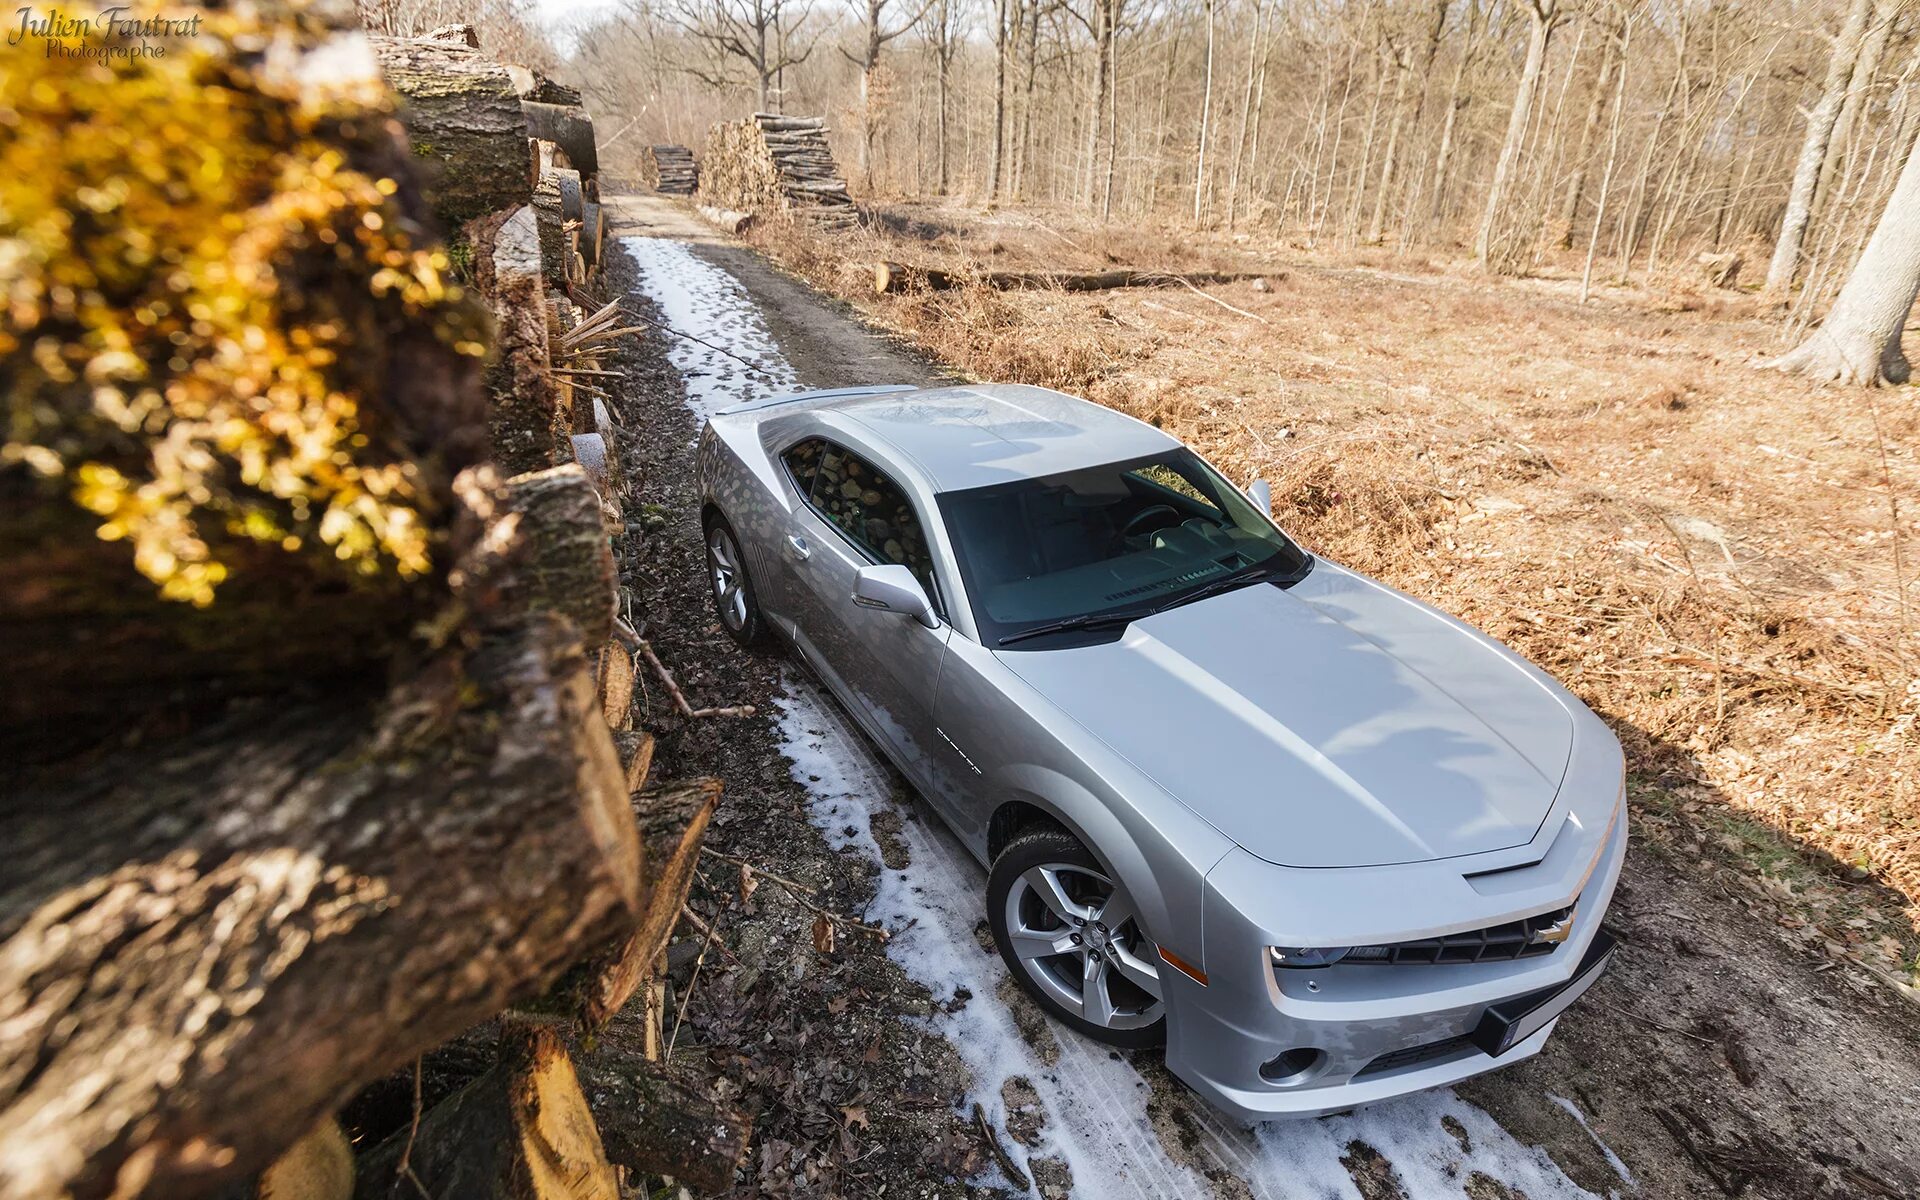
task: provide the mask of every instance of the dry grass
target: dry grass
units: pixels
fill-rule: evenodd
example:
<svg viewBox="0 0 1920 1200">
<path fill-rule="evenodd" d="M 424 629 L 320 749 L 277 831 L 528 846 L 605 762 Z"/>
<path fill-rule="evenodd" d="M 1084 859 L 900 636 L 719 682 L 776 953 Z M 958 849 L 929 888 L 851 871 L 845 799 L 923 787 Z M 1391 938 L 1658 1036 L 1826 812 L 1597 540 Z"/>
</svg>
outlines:
<svg viewBox="0 0 1920 1200">
<path fill-rule="evenodd" d="M 1164 232 L 1044 226 L 1035 216 L 935 213 L 925 219 L 948 229 L 817 237 L 777 227 L 758 236 L 781 261 L 972 376 L 1060 386 L 1143 418 L 1192 443 L 1233 477 L 1271 480 L 1279 522 L 1311 547 L 1464 617 L 1551 670 L 1614 724 L 1627 748 L 1642 838 L 1744 865 L 1744 883 L 1809 942 L 1885 970 L 1912 972 L 1920 929 L 1919 676 L 1911 618 L 1920 481 L 1913 391 L 1821 391 L 1754 366 L 1777 349 L 1778 328 L 1751 318 L 1752 301 L 1681 280 L 1649 293 L 1609 287 L 1587 308 L 1576 305 L 1577 275 L 1498 282 L 1434 261 L 1342 267 L 1251 240 L 1181 238 Z M 1179 288 L 1079 294 L 961 291 L 879 298 L 870 295 L 871 262 L 883 257 L 937 265 L 1231 267 L 1287 261 L 1264 292 L 1244 283 L 1209 289 L 1252 320 Z"/>
</svg>

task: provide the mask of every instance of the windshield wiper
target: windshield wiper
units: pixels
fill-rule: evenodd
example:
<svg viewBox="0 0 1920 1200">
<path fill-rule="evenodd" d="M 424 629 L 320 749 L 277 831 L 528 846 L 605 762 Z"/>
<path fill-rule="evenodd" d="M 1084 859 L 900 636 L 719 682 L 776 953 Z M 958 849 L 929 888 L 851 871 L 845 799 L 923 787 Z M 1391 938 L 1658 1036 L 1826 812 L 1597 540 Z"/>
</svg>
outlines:
<svg viewBox="0 0 1920 1200">
<path fill-rule="evenodd" d="M 1139 615 L 1150 616 L 1249 584 L 1279 580 L 1291 583 L 1303 578 L 1312 561 L 1311 559 L 1297 571 L 1283 571 L 1276 567 L 1253 567 L 1240 572 L 1199 586 L 1162 605 Z"/>
<path fill-rule="evenodd" d="M 1065 631 L 1120 626 L 1124 626 L 1148 613 L 1135 611 L 1118 613 L 1105 613 L 1083 614 L 1037 625 L 999 638 L 997 644 L 1004 646 L 1035 637 Z"/>
</svg>

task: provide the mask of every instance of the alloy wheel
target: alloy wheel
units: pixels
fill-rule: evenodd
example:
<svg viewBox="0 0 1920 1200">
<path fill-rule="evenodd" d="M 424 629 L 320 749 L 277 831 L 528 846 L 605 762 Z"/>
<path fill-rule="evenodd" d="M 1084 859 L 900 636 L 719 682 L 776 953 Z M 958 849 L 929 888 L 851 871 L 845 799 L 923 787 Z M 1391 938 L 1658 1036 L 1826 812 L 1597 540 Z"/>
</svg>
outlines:
<svg viewBox="0 0 1920 1200">
<path fill-rule="evenodd" d="M 708 534 L 707 545 L 711 584 L 718 611 L 729 629 L 737 633 L 745 627 L 748 615 L 746 591 L 737 548 L 724 529 L 715 526 Z"/>
<path fill-rule="evenodd" d="M 1134 1030 L 1156 1023 L 1164 1013 L 1152 943 L 1142 934 L 1131 898 L 1104 874 L 1073 863 L 1053 862 L 1032 867 L 1020 875 L 1007 892 L 1005 916 L 1009 947 L 1034 983 L 1061 1006 L 1091 1024 L 1111 1030 Z"/>
</svg>

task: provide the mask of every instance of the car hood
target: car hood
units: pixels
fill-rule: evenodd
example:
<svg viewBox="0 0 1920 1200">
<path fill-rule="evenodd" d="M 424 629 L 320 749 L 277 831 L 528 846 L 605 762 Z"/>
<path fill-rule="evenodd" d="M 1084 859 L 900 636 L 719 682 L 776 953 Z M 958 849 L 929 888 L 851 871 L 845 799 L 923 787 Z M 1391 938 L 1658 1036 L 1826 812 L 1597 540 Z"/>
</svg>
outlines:
<svg viewBox="0 0 1920 1200">
<path fill-rule="evenodd" d="M 1255 584 L 1135 622 L 1117 642 L 1071 649 L 1000 652 L 1001 662 L 1111 749 L 1248 851 L 1273 863 L 1301 867 L 1349 867 L 1423 861 L 1504 849 L 1530 842 L 1553 804 L 1571 749 L 1573 721 L 1562 691 L 1510 652 L 1467 626 L 1384 586 L 1323 560 L 1291 589 Z"/>
</svg>

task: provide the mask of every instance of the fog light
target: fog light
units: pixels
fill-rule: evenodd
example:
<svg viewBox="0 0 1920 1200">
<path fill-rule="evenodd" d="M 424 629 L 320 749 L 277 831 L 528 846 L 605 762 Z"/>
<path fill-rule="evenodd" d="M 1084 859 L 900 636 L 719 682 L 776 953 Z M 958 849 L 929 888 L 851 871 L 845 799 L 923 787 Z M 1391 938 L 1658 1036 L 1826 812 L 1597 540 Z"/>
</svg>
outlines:
<svg viewBox="0 0 1920 1200">
<path fill-rule="evenodd" d="M 1263 1078 L 1270 1083 L 1281 1084 L 1297 1082 L 1319 1068 L 1327 1058 L 1325 1052 L 1317 1049 L 1299 1047 L 1287 1051 L 1270 1060 L 1261 1067 L 1260 1072 Z"/>
</svg>

